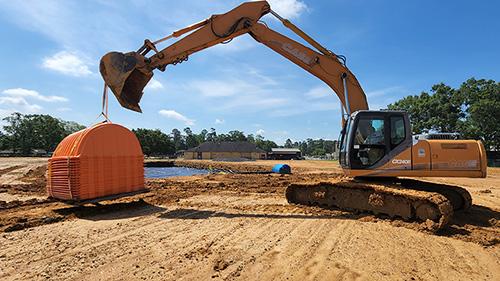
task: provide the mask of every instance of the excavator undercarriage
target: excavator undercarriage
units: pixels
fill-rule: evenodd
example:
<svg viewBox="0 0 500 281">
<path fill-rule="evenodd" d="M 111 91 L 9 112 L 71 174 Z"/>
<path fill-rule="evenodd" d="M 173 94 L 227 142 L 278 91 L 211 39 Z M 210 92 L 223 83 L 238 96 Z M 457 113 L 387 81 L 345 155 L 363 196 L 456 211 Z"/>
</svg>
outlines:
<svg viewBox="0 0 500 281">
<path fill-rule="evenodd" d="M 358 178 L 352 179 L 346 178 L 337 182 L 323 182 L 307 184 L 291 184 L 286 191 L 286 198 L 289 203 L 302 205 L 317 206 L 325 208 L 337 208 L 342 210 L 367 212 L 379 215 L 384 215 L 394 218 L 423 222 L 423 227 L 434 232 L 441 229 L 450 221 L 455 211 L 461 211 L 469 209 L 472 204 L 471 196 L 466 190 L 460 187 L 411 179 L 387 178 Z"/>
</svg>

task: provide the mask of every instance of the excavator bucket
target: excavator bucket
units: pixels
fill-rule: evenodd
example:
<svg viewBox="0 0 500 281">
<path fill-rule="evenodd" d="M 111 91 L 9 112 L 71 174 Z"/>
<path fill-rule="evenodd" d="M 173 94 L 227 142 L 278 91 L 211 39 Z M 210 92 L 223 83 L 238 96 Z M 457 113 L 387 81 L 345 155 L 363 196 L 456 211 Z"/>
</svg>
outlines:
<svg viewBox="0 0 500 281">
<path fill-rule="evenodd" d="M 153 76 L 153 72 L 146 67 L 144 56 L 141 55 L 135 52 L 124 53 L 116 52 L 110 52 L 102 57 L 100 63 L 100 72 L 103 78 L 121 105 L 126 108 L 138 112 L 142 112 L 139 103 L 142 97 L 144 88 Z"/>
</svg>

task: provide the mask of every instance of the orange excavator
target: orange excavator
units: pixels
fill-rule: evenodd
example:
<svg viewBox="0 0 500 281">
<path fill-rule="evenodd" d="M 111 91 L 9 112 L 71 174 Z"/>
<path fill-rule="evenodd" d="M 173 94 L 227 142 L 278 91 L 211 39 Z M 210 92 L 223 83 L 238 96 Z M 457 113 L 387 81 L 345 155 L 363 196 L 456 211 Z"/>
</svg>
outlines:
<svg viewBox="0 0 500 281">
<path fill-rule="evenodd" d="M 165 71 L 166 67 L 187 61 L 190 55 L 218 44 L 227 42 L 236 37 L 247 34 L 326 83 L 340 99 L 342 114 L 342 123 L 340 155 L 340 164 L 347 177 L 339 181 L 308 184 L 291 184 L 286 191 L 287 200 L 291 203 L 364 211 L 410 220 L 423 221 L 425 225 L 434 230 L 440 229 L 448 223 L 454 211 L 468 209 L 472 204 L 470 195 L 464 188 L 412 179 L 407 177 L 486 177 L 486 153 L 480 141 L 447 139 L 451 134 L 437 134 L 425 136 L 413 136 L 408 115 L 405 111 L 369 110 L 365 93 L 353 73 L 346 67 L 346 58 L 331 51 L 324 47 L 288 20 L 274 12 L 267 1 L 245 2 L 225 14 L 214 15 L 207 19 L 177 31 L 168 36 L 153 42 L 148 40 L 134 53 L 109 52 L 100 61 L 100 71 L 105 81 L 123 107 L 140 112 L 139 102 L 142 97 L 144 88 L 153 76 L 153 70 Z M 272 14 L 288 28 L 308 43 L 308 47 L 269 28 L 261 19 L 266 14 Z M 180 39 L 158 51 L 158 44 L 176 38 Z"/>
</svg>

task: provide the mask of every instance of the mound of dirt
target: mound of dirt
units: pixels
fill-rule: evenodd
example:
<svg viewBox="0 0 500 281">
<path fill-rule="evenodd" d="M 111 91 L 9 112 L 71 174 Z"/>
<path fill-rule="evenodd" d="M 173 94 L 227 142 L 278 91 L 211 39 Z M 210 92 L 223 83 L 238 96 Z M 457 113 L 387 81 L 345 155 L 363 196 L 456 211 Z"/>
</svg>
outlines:
<svg viewBox="0 0 500 281">
<path fill-rule="evenodd" d="M 31 195 L 46 196 L 46 178 L 47 164 L 35 164 L 33 165 L 21 166 L 19 165 L 11 167 L 7 169 L 2 170 L 5 174 L 9 173 L 9 181 L 6 183 L 0 184 L 0 193 L 5 192 L 10 194 L 21 195 Z M 24 173 L 23 170 L 28 170 Z"/>
<path fill-rule="evenodd" d="M 23 167 L 25 166 L 19 165 L 14 165 L 16 166 L 7 167 L 9 168 L 0 169 L 0 176 L 1 176 L 10 172 L 14 171 Z"/>
<path fill-rule="evenodd" d="M 177 160 L 174 162 L 175 166 L 188 167 L 192 168 L 214 170 L 232 172 L 269 172 L 272 170 L 266 166 L 253 163 L 249 165 L 245 162 L 229 162 L 207 161 Z"/>
</svg>

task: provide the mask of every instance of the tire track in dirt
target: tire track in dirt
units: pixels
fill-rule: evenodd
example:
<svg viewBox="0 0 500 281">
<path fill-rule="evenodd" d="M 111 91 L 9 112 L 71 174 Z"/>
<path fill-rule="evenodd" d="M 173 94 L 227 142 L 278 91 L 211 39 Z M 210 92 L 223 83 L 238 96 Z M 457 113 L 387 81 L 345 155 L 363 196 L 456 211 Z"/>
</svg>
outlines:
<svg viewBox="0 0 500 281">
<path fill-rule="evenodd" d="M 203 222 L 203 219 L 192 218 L 200 215 L 201 217 L 205 216 L 203 211 L 192 211 L 179 213 L 177 209 L 170 212 L 178 212 L 175 219 L 168 219 L 162 218 L 161 223 L 152 225 L 153 227 L 146 229 L 141 229 L 141 232 L 157 232 L 161 233 L 169 223 L 174 223 L 174 226 L 167 229 L 171 232 L 178 233 L 186 233 L 190 235 L 194 235 L 197 237 L 184 237 L 183 241 L 174 240 L 168 242 L 175 243 L 175 247 L 168 247 L 162 252 L 164 259 L 166 255 L 171 260 L 177 260 L 184 259 L 188 256 L 190 251 L 178 251 L 178 249 L 189 249 L 190 244 L 194 243 L 191 241 L 203 241 L 203 237 L 210 229 L 210 227 L 198 227 L 198 224 Z M 133 241 L 141 241 L 140 247 L 136 250 L 139 252 L 131 256 L 124 256 L 122 261 L 126 264 L 134 261 L 138 259 L 138 255 L 146 257 L 151 256 L 150 249 L 155 248 L 153 244 L 161 244 L 167 242 L 163 239 L 157 237 L 156 240 L 151 240 L 146 237 L 129 237 L 122 242 Z M 235 229 L 239 227 L 236 225 L 232 228 L 226 229 L 224 233 L 217 234 L 217 238 L 211 241 L 210 245 L 217 244 L 220 238 L 226 237 L 235 231 Z M 174 267 L 176 275 L 182 276 L 190 272 L 182 273 L 186 270 Z M 185 220 L 181 220 L 184 217 L 192 217 Z M 133 272 L 134 275 L 139 274 L 141 270 L 138 272 Z M 196 232 L 188 231 L 196 228 Z M 119 278 L 120 271 L 116 277 Z M 127 245 L 127 249 L 132 246 Z"/>
<path fill-rule="evenodd" d="M 418 231 L 409 223 L 334 210 L 288 205 L 281 195 L 287 182 L 312 180 L 304 175 L 259 177 L 250 175 L 211 175 L 183 179 L 156 181 L 152 192 L 146 195 L 124 199 L 122 207 L 71 209 L 60 214 L 65 221 L 9 233 L 0 233 L 0 279 L 44 279 L 48 277 L 57 280 L 106 279 L 170 279 L 191 280 L 195 279 L 232 280 L 258 279 L 263 280 L 330 280 L 334 278 L 350 280 L 362 279 L 379 280 L 500 280 L 500 244 L 492 237 L 499 237 L 498 211 L 478 206 L 472 208 L 471 213 L 459 215 L 447 232 L 434 235 Z M 27 206 L 0 211 L 16 217 L 27 215 L 37 219 L 61 207 L 60 202 L 35 206 Z M 143 198 L 147 203 L 136 207 L 131 201 Z M 169 206 L 158 211 L 159 206 Z M 318 175 L 317 180 L 326 177 Z"/>
<path fill-rule="evenodd" d="M 143 240 L 143 232 L 153 231 L 155 227 L 165 222 L 152 216 L 151 216 L 137 220 L 132 220 L 125 228 L 120 230 L 119 233 L 113 233 L 109 231 L 104 231 L 105 235 L 96 241 L 89 239 L 90 241 L 81 238 L 75 237 L 78 241 L 83 242 L 83 245 L 68 250 L 63 252 L 52 255 L 46 255 L 42 258 L 33 260 L 33 262 L 38 262 L 42 261 L 47 264 L 61 264 L 66 265 L 75 263 L 77 265 L 79 260 L 85 259 L 85 256 L 89 256 L 94 252 L 102 252 L 104 253 L 114 248 L 121 248 L 129 243 L 133 249 L 135 241 L 142 241 L 141 246 L 148 245 L 147 240 Z M 7 276 L 10 273 L 16 272 L 21 268 L 16 268 L 10 272 L 6 272 Z M 79 228 L 87 228 L 86 224 L 82 226 L 76 226 Z M 177 228 L 185 228 L 185 225 L 178 225 Z M 28 251 L 20 254 L 29 255 L 30 251 Z M 64 270 L 64 268 L 60 268 L 57 270 Z M 17 257 L 22 259 L 22 255 Z M 156 243 L 154 241 L 148 244 Z M 56 272 L 50 272 L 51 275 Z M 39 249 L 43 251 L 45 249 Z"/>
<path fill-rule="evenodd" d="M 204 279 L 214 276 L 214 280 L 253 279 L 269 280 L 276 279 L 307 280 L 324 280 L 336 277 L 347 279 L 404 279 L 419 277 L 423 279 L 436 279 L 450 277 L 456 280 L 467 279 L 484 280 L 499 274 L 493 270 L 494 266 L 477 245 L 437 236 L 431 236 L 407 229 L 390 227 L 384 223 L 364 223 L 353 220 L 322 220 L 311 217 L 280 214 L 280 218 L 250 216 L 244 211 L 228 216 L 225 209 L 218 210 L 221 215 L 202 209 L 177 209 L 182 207 L 171 206 L 169 210 L 163 213 L 117 220 L 120 226 L 115 221 L 83 220 L 70 221 L 60 225 L 46 225 L 37 229 L 37 233 L 49 237 L 52 229 L 59 226 L 62 233 L 69 233 L 64 229 L 83 230 L 95 227 L 99 233 L 89 241 L 92 245 L 84 245 L 62 255 L 32 262 L 29 267 L 20 263 L 15 270 L 1 276 L 6 278 L 37 279 L 50 276 L 56 279 L 86 279 L 90 275 L 94 278 L 117 279 L 127 276 L 131 278 L 182 279 Z M 30 231 L 22 231 L 24 237 L 26 247 L 37 235 Z M 15 260 L 25 260 L 31 254 L 26 250 L 24 256 L 17 256 Z M 113 234 L 109 229 L 116 225 L 116 240 L 109 236 Z M 74 242 L 85 242 L 85 234 Z M 2 268 L 6 261 L 1 260 Z M 11 243 L 7 248 L 15 246 Z"/>
</svg>

